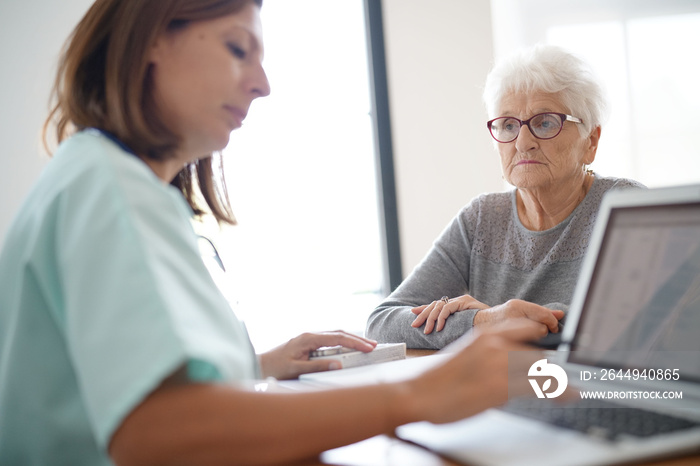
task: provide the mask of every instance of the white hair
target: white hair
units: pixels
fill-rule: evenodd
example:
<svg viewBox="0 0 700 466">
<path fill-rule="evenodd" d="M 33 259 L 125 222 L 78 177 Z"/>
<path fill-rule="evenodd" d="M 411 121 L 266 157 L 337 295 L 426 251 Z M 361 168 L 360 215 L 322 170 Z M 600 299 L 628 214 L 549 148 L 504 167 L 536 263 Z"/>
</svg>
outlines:
<svg viewBox="0 0 700 466">
<path fill-rule="evenodd" d="M 487 77 L 483 97 L 490 118 L 501 116 L 496 114 L 505 95 L 513 93 L 530 93 L 541 92 L 559 95 L 560 102 L 570 114 L 581 119 L 584 123 L 578 126 L 582 136 L 588 135 L 592 129 L 602 125 L 603 120 L 607 117 L 607 99 L 601 84 L 591 68 L 584 60 L 558 46 L 539 44 L 533 47 L 522 50 L 496 64 Z"/>
</svg>

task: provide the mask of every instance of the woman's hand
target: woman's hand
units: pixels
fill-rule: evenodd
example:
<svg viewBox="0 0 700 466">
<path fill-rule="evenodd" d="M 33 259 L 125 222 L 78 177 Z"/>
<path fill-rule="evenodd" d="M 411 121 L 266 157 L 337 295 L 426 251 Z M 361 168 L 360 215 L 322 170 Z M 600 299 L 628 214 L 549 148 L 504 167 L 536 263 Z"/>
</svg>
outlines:
<svg viewBox="0 0 700 466">
<path fill-rule="evenodd" d="M 408 394 L 402 401 L 400 408 L 414 419 L 428 420 L 435 423 L 452 422 L 504 403 L 512 396 L 532 395 L 532 390 L 527 381 L 528 370 L 532 363 L 542 358 L 542 353 L 526 343 L 542 338 L 546 333 L 540 325 L 526 319 L 512 319 L 505 323 L 478 329 L 457 340 L 442 351 L 455 354 L 443 364 L 422 374 L 418 378 L 410 380 Z"/>
<path fill-rule="evenodd" d="M 424 334 L 430 334 L 434 329 L 438 332 L 444 328 L 446 320 L 451 314 L 468 309 L 486 309 L 490 307 L 467 294 L 458 297 L 450 299 L 446 301 L 441 299 L 428 304 L 411 309 L 411 312 L 417 315 L 416 319 L 412 322 L 411 326 L 417 328 L 425 324 Z"/>
<path fill-rule="evenodd" d="M 364 338 L 340 330 L 334 332 L 312 333 L 305 333 L 288 341 L 288 342 L 260 355 L 260 363 L 262 371 L 264 377 L 274 377 L 278 379 L 293 379 L 304 373 L 325 371 L 341 368 L 340 362 L 333 360 L 322 359 L 316 360 L 308 360 L 311 352 L 325 346 L 341 346 L 365 352 L 371 352 L 377 345 L 375 341 Z"/>
<path fill-rule="evenodd" d="M 539 324 L 550 332 L 555 333 L 559 332 L 559 320 L 564 317 L 564 312 L 560 310 L 551 310 L 542 306 L 530 302 L 514 299 L 503 304 L 478 311 L 474 318 L 474 325 L 475 327 L 502 322 L 514 318 L 526 318 Z"/>
</svg>

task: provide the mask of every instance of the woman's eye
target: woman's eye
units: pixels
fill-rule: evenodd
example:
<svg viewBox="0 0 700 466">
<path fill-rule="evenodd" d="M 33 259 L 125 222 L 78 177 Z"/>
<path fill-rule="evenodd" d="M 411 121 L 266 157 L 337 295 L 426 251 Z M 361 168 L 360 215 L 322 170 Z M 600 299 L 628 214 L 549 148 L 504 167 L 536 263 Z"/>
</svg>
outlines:
<svg viewBox="0 0 700 466">
<path fill-rule="evenodd" d="M 240 47 L 234 44 L 229 43 L 227 46 L 232 54 L 236 57 L 240 59 L 244 59 L 246 56 L 246 52 Z"/>
<path fill-rule="evenodd" d="M 519 123 L 513 120 L 508 119 L 503 125 L 503 130 L 506 131 L 510 132 L 515 131 L 519 129 Z"/>
</svg>

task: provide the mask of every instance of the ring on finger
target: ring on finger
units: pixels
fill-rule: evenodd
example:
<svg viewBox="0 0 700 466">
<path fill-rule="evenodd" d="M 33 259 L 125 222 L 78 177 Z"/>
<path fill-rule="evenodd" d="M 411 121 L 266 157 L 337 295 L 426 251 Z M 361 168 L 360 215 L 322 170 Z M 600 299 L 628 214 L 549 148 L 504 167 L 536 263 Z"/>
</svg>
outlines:
<svg viewBox="0 0 700 466">
<path fill-rule="evenodd" d="M 443 296 L 440 300 L 446 304 L 449 303 L 449 297 L 447 296 Z"/>
</svg>

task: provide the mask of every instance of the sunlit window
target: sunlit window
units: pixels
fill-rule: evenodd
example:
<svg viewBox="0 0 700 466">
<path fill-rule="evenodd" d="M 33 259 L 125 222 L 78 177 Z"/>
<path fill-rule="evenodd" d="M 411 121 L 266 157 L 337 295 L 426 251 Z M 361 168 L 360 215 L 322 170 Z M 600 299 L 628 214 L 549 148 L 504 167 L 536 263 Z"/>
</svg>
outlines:
<svg viewBox="0 0 700 466">
<path fill-rule="evenodd" d="M 696 83 L 700 70 L 700 56 L 696 50 L 700 40 L 700 1 L 668 0 L 664 2 L 607 0 L 544 2 L 540 0 L 492 0 L 496 54 L 504 55 L 514 46 L 545 42 L 563 46 L 579 54 L 591 63 L 607 88 L 611 103 L 610 120 L 604 125 L 598 154 L 592 168 L 603 175 L 634 178 L 652 187 L 694 183 L 700 183 L 700 146 L 697 141 L 698 128 L 694 125 L 700 114 L 700 87 Z"/>
<path fill-rule="evenodd" d="M 380 300 L 383 274 L 377 196 L 364 13 L 362 0 L 308 0 L 300 2 L 265 0 L 262 13 L 265 48 L 265 66 L 272 89 L 271 96 L 255 101 L 242 129 L 235 131 L 224 154 L 229 193 L 239 225 L 212 234 L 227 272 L 216 276 L 239 317 L 244 320 L 257 350 L 264 350 L 304 331 L 344 329 L 362 333 L 369 313 Z"/>
</svg>

